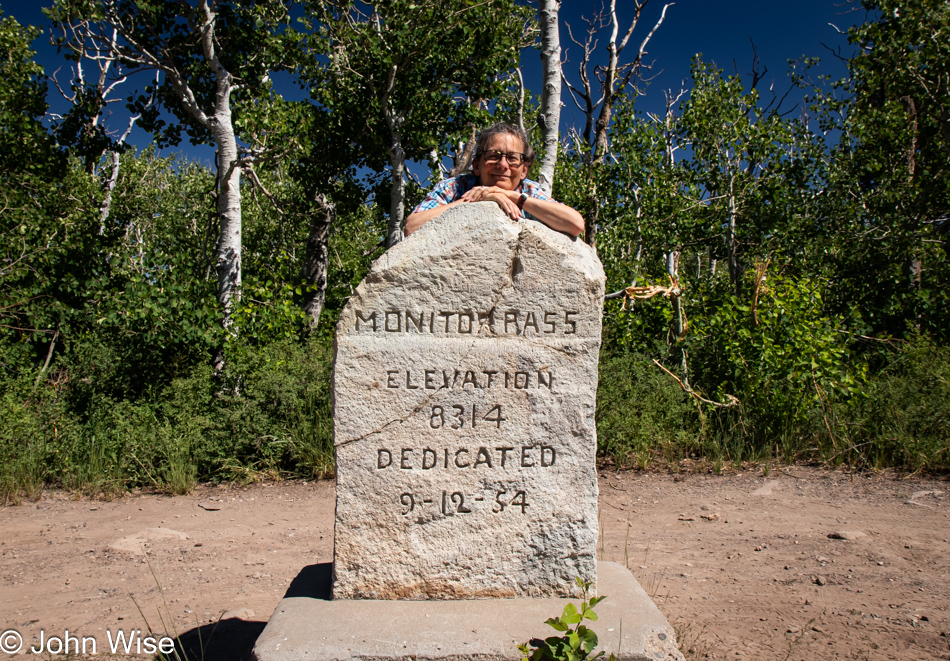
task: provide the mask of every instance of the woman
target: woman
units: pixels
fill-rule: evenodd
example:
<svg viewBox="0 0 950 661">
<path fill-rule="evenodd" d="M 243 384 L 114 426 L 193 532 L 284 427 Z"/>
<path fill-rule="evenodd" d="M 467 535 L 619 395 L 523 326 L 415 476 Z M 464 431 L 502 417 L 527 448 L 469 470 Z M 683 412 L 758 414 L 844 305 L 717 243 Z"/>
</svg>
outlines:
<svg viewBox="0 0 950 661">
<path fill-rule="evenodd" d="M 497 122 L 484 130 L 478 138 L 472 164 L 473 174 L 455 177 L 440 182 L 406 220 L 405 235 L 409 236 L 427 222 L 452 207 L 471 202 L 494 201 L 513 221 L 528 217 L 539 221 L 554 229 L 576 237 L 584 231 L 584 220 L 575 209 L 555 201 L 543 191 L 538 183 L 524 178 L 534 160 L 534 153 L 523 131 L 512 125 Z"/>
</svg>

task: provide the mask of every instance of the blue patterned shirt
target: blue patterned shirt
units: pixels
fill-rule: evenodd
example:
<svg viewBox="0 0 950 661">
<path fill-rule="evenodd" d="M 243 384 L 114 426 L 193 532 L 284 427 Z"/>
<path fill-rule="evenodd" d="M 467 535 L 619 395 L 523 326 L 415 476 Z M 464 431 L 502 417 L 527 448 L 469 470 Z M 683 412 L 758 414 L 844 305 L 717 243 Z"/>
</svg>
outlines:
<svg viewBox="0 0 950 661">
<path fill-rule="evenodd" d="M 468 174 L 443 180 L 432 189 L 421 203 L 414 209 L 413 213 L 433 209 L 439 206 L 446 205 L 458 199 L 478 184 L 476 176 L 472 174 Z M 543 191 L 540 184 L 528 179 L 523 179 L 517 190 L 524 193 L 529 197 L 547 201 L 556 201 Z M 522 217 L 538 220 L 531 215 L 522 210 Z"/>
</svg>

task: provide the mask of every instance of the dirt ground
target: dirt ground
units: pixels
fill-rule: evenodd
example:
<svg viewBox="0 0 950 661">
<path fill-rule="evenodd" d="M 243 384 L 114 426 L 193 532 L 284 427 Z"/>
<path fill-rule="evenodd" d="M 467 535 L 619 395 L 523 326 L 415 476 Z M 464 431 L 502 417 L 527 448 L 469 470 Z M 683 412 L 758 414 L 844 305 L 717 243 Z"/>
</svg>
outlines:
<svg viewBox="0 0 950 661">
<path fill-rule="evenodd" d="M 682 651 L 690 659 L 950 659 L 950 480 L 849 474 L 791 466 L 765 476 L 761 468 L 722 476 L 603 471 L 600 481 L 601 557 L 627 564 L 677 630 Z M 66 634 L 96 638 L 98 658 L 107 658 L 107 632 L 147 630 L 181 635 L 189 658 L 235 661 L 245 656 L 289 585 L 304 566 L 332 561 L 334 484 L 328 481 L 275 483 L 245 487 L 203 487 L 188 496 L 132 495 L 113 501 L 76 500 L 66 494 L 48 494 L 38 501 L 0 509 L 0 643 L 16 642 L 9 629 L 23 636 L 24 648 L 37 645 L 42 630 L 47 651 Z M 610 596 L 610 585 L 600 585 L 600 593 Z"/>
</svg>

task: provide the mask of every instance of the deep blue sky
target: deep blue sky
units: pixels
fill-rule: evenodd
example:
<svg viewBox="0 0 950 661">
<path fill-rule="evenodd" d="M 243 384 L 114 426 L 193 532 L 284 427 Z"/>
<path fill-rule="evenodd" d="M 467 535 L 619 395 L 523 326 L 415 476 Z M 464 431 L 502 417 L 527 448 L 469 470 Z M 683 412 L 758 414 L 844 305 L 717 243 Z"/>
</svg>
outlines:
<svg viewBox="0 0 950 661">
<path fill-rule="evenodd" d="M 683 80 L 688 86 L 690 61 L 694 54 L 701 53 L 706 61 L 715 62 L 728 73 L 737 72 L 744 76 L 751 72 L 753 53 L 751 42 L 755 43 L 762 66 L 768 67 L 768 75 L 759 88 L 766 89 L 774 79 L 776 90 L 787 90 L 787 61 L 805 55 L 822 57 L 824 70 L 838 77 L 846 73 L 843 66 L 824 46 L 849 51 L 847 42 L 829 23 L 843 29 L 864 19 L 864 12 L 849 12 L 846 0 L 798 0 L 794 2 L 764 2 L 760 0 L 679 0 L 667 10 L 666 20 L 650 42 L 647 59 L 654 62 L 653 74 L 658 74 L 639 103 L 643 110 L 658 111 L 662 109 L 663 89 L 679 89 Z M 577 80 L 576 72 L 581 53 L 580 48 L 571 43 L 563 23 L 570 23 L 576 38 L 582 39 L 586 26 L 581 17 L 598 8 L 598 1 L 563 0 L 561 11 L 561 43 L 567 59 L 565 70 L 572 82 Z M 4 15 L 13 16 L 22 24 L 47 25 L 40 8 L 49 3 L 20 0 L 0 0 Z M 651 0 L 627 49 L 631 56 L 658 17 L 663 4 L 660 0 Z M 526 50 L 522 56 L 526 86 L 540 90 L 540 60 L 538 51 Z M 44 36 L 35 43 L 39 60 L 49 74 L 64 64 Z M 573 124 L 582 127 L 583 119 L 564 89 L 561 129 Z M 632 1 L 618 0 L 622 34 L 630 23 Z M 207 162 L 214 156 L 210 149 L 197 150 L 188 146 L 188 156 Z M 143 147 L 151 139 L 141 131 L 132 137 L 132 143 Z M 604 60 L 605 33 L 597 51 Z M 56 91 L 50 88 L 50 103 L 55 104 Z"/>
<path fill-rule="evenodd" d="M 848 50 L 847 40 L 828 24 L 833 23 L 843 30 L 855 23 L 863 21 L 864 12 L 849 12 L 847 7 L 838 7 L 847 0 L 797 0 L 793 2 L 766 2 L 759 0 L 679 0 L 667 10 L 666 20 L 649 43 L 647 61 L 654 62 L 653 74 L 658 74 L 639 103 L 642 109 L 659 112 L 663 107 L 663 91 L 671 88 L 678 91 L 683 81 L 689 84 L 691 58 L 699 52 L 707 62 L 714 62 L 728 74 L 737 72 L 744 76 L 752 71 L 753 41 L 761 63 L 759 68 L 768 67 L 767 78 L 759 85 L 765 90 L 773 79 L 777 89 L 787 90 L 787 61 L 804 55 L 821 57 L 828 71 L 839 78 L 847 71 L 824 46 Z M 582 50 L 570 41 L 562 20 L 570 23 L 577 40 L 586 26 L 580 17 L 598 6 L 597 1 L 564 0 L 562 7 L 561 46 L 567 53 L 566 74 L 574 82 Z M 644 13 L 627 49 L 632 57 L 642 40 L 655 23 L 664 3 L 652 0 Z M 632 16 L 630 0 L 618 0 L 622 31 L 626 29 Z M 572 113 L 577 126 L 582 125 L 583 118 L 564 91 L 563 99 L 569 125 Z M 540 67 L 525 77 L 528 85 L 539 89 Z M 537 58 L 523 56 L 527 65 Z"/>
</svg>

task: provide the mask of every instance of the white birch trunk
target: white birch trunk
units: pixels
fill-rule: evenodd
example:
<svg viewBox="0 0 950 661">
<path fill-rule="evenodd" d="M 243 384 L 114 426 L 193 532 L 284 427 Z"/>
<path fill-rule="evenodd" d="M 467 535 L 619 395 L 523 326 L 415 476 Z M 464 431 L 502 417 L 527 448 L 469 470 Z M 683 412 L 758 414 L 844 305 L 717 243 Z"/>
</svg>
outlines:
<svg viewBox="0 0 950 661">
<path fill-rule="evenodd" d="M 668 254 L 666 268 L 668 274 L 675 286 L 675 294 L 670 297 L 673 311 L 675 343 L 679 343 L 685 335 L 687 328 L 681 300 L 681 292 L 678 281 L 678 270 L 680 255 L 679 251 L 674 250 Z M 682 379 L 684 384 L 689 388 L 689 373 L 685 347 L 680 346 Z"/>
<path fill-rule="evenodd" d="M 228 100 L 222 109 L 219 105 L 212 120 L 212 132 L 218 147 L 219 159 L 217 181 L 218 190 L 217 209 L 220 221 L 220 232 L 216 266 L 218 281 L 218 302 L 223 314 L 223 324 L 227 330 L 231 325 L 231 316 L 235 304 L 239 299 L 242 280 L 241 260 L 242 244 L 242 212 L 240 187 L 241 169 L 238 161 L 239 157 Z"/>
<path fill-rule="evenodd" d="M 321 194 L 316 197 L 324 213 L 315 213 L 311 219 L 310 226 L 303 267 L 303 278 L 311 288 L 304 297 L 303 308 L 311 317 L 310 327 L 314 330 L 318 327 L 319 321 L 325 302 L 329 254 L 328 253 L 328 235 L 335 213 L 334 206 L 325 195 Z"/>
<path fill-rule="evenodd" d="M 608 63 L 604 71 L 602 82 L 603 91 L 601 109 L 595 124 L 592 157 L 592 162 L 599 165 L 607 153 L 607 133 L 610 123 L 612 112 L 612 106 L 616 98 L 615 90 L 619 57 L 619 52 L 622 48 L 618 49 L 617 42 L 619 27 L 616 11 L 616 0 L 611 0 L 610 10 L 611 24 L 611 32 L 607 46 L 608 56 Z"/>
<path fill-rule="evenodd" d="M 557 158 L 561 100 L 561 50 L 560 46 L 558 16 L 561 0 L 540 0 L 539 12 L 542 50 L 541 54 L 543 73 L 543 88 L 539 121 L 541 129 L 544 154 L 540 165 L 538 177 L 542 188 L 547 194 L 551 194 Z"/>
<path fill-rule="evenodd" d="M 395 78 L 397 71 L 397 67 L 394 63 L 389 70 L 387 85 L 383 98 L 382 108 L 384 117 L 389 133 L 389 143 L 388 150 L 392 171 L 390 211 L 385 245 L 387 249 L 393 246 L 403 238 L 403 234 L 405 183 L 405 153 L 402 143 L 401 129 L 404 119 L 390 104 L 391 96 L 395 86 Z"/>
<path fill-rule="evenodd" d="M 105 225 L 111 213 L 112 201 L 120 171 L 120 154 L 118 150 L 114 150 L 109 152 L 112 164 L 110 174 L 104 185 L 104 193 L 103 200 L 100 206 L 100 235 L 104 233 L 105 229 Z M 128 138 L 134 125 L 141 115 L 136 114 L 130 117 L 126 130 L 117 142 L 118 145 L 123 145 Z"/>
<path fill-rule="evenodd" d="M 730 180 L 730 191 L 728 197 L 727 204 L 726 245 L 730 280 L 734 288 L 738 291 L 740 275 L 737 254 L 736 225 L 737 212 L 736 201 L 734 191 L 734 180 Z"/>
<path fill-rule="evenodd" d="M 168 72 L 174 84 L 176 78 L 187 93 L 182 95 L 183 104 L 196 119 L 206 125 L 212 134 L 218 151 L 217 188 L 217 209 L 220 222 L 220 232 L 216 262 L 218 281 L 218 302 L 222 312 L 222 322 L 224 329 L 233 332 L 231 318 L 235 303 L 239 300 L 242 281 L 241 255 L 242 251 L 242 213 L 240 183 L 241 169 L 230 105 L 231 94 L 233 90 L 233 77 L 218 58 L 214 39 L 215 15 L 210 9 L 206 0 L 200 5 L 205 21 L 200 31 L 205 60 L 215 79 L 215 96 L 213 114 L 209 117 L 201 110 L 191 89 L 182 81 L 178 72 Z"/>
<path fill-rule="evenodd" d="M 192 72 L 179 68 L 174 58 L 174 51 L 161 44 L 153 49 L 138 41 L 134 33 L 128 29 L 120 6 L 114 2 L 101 3 L 105 20 L 114 29 L 110 39 L 90 34 L 94 50 L 99 53 L 119 54 L 119 59 L 130 65 L 163 72 L 181 107 L 212 134 L 218 154 L 216 181 L 217 193 L 217 213 L 220 220 L 220 237 L 215 263 L 218 279 L 218 302 L 222 311 L 222 327 L 233 333 L 231 317 L 241 287 L 242 217 L 240 184 L 241 167 L 230 105 L 231 94 L 236 88 L 233 76 L 223 65 L 217 54 L 218 45 L 215 34 L 217 0 L 198 0 L 193 12 L 184 17 L 214 81 L 215 89 L 213 106 L 209 115 L 187 80 Z M 108 205 L 100 210 L 101 218 L 108 218 L 112 198 L 107 198 Z M 215 368 L 219 373 L 223 368 L 223 358 L 220 353 L 215 360 Z M 117 47 L 118 35 L 126 44 Z M 119 161 L 113 160 L 114 174 Z"/>
<path fill-rule="evenodd" d="M 398 130 L 392 130 L 389 151 L 392 173 L 390 210 L 386 242 L 386 247 L 390 248 L 401 240 L 403 236 L 403 224 L 405 209 L 405 155 L 401 142 L 401 136 Z"/>
<path fill-rule="evenodd" d="M 466 143 L 459 142 L 456 154 L 453 159 L 454 165 L 452 169 L 447 175 L 449 177 L 456 177 L 466 172 L 470 167 L 473 156 L 476 143 L 476 127 L 471 124 L 471 133 L 470 140 Z"/>
<path fill-rule="evenodd" d="M 684 334 L 684 323 L 681 304 L 679 295 L 671 296 L 674 319 L 674 331 L 677 339 L 681 338 Z M 673 281 L 678 283 L 678 269 L 680 253 L 674 250 L 667 254 L 666 264 L 666 268 L 668 275 Z"/>
<path fill-rule="evenodd" d="M 104 234 L 106 223 L 111 213 L 112 200 L 114 192 L 120 172 L 120 155 L 118 151 L 109 151 L 112 163 L 109 177 L 104 184 L 104 192 L 103 199 L 100 205 L 100 224 L 99 235 Z"/>
</svg>

